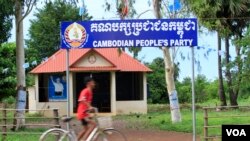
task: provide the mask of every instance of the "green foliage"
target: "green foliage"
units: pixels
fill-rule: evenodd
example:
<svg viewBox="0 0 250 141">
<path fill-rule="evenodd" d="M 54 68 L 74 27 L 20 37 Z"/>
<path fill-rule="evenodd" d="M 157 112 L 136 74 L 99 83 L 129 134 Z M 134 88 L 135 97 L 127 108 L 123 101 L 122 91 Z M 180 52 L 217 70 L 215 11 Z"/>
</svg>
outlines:
<svg viewBox="0 0 250 141">
<path fill-rule="evenodd" d="M 10 32 L 12 27 L 12 23 L 13 17 L 11 16 L 13 13 L 13 1 L 7 0 L 0 0 L 0 24 L 1 22 L 0 27 L 0 44 L 6 42 L 11 35 Z"/>
<path fill-rule="evenodd" d="M 60 22 L 63 21 L 78 21 L 82 19 L 86 20 L 90 20 L 91 18 L 88 14 L 82 15 L 84 16 L 79 16 L 79 11 L 76 5 L 60 0 L 54 0 L 56 1 L 46 3 L 46 5 L 42 8 L 38 9 L 37 8 L 38 12 L 34 14 L 35 18 L 36 19 L 31 20 L 31 26 L 29 30 L 30 39 L 28 40 L 27 41 L 28 48 L 27 55 L 30 60 L 34 60 L 41 61 L 43 58 L 51 56 L 54 53 L 60 48 Z"/>
<path fill-rule="evenodd" d="M 10 97 L 7 97 L 3 99 L 2 98 L 2 102 L 9 105 L 13 105 L 14 104 L 16 100 L 13 96 L 8 96 Z"/>
<path fill-rule="evenodd" d="M 165 78 L 165 72 L 164 59 L 159 57 L 153 60 L 152 63 L 146 65 L 153 70 L 153 72 L 148 74 L 148 83 L 150 95 L 149 98 L 149 103 L 168 103 L 168 95 Z M 175 75 L 175 80 L 176 82 L 179 75 L 179 64 L 175 64 L 175 72 L 174 77 Z"/>
<path fill-rule="evenodd" d="M 196 98 L 196 102 L 202 102 L 207 100 L 208 98 L 208 93 L 206 93 L 206 90 L 205 92 L 207 85 L 208 87 L 209 83 L 207 79 L 204 75 L 199 75 L 196 77 L 195 84 L 195 88 Z"/>
<path fill-rule="evenodd" d="M 152 62 L 152 63 L 148 65 L 149 68 L 153 70 L 153 72 L 148 74 L 148 83 L 150 95 L 149 98 L 149 102 L 156 103 L 166 103 L 168 101 L 167 98 L 167 91 L 165 79 L 164 61 L 163 58 L 155 58 Z"/>
<path fill-rule="evenodd" d="M 200 23 L 204 26 L 210 30 L 217 31 L 222 35 L 226 36 L 231 35 L 242 35 L 243 31 L 244 28 L 248 25 L 249 21 L 249 20 L 244 19 L 249 15 L 249 11 L 248 7 L 250 6 L 250 2 L 247 0 L 236 0 L 238 1 L 230 0 L 217 0 L 219 1 L 211 0 L 183 0 L 183 1 L 194 15 L 196 15 L 199 20 Z"/>
<path fill-rule="evenodd" d="M 148 81 L 149 90 L 150 94 L 148 101 L 150 103 L 166 103 L 168 102 L 168 98 L 166 84 L 165 80 L 164 61 L 162 58 L 156 58 L 149 64 L 148 62 L 147 66 L 153 70 L 153 72 L 149 74 L 147 79 Z M 196 102 L 201 103 L 208 101 L 214 100 L 218 100 L 218 80 L 210 81 L 203 75 L 198 75 L 195 79 L 195 86 Z M 178 93 L 178 98 L 180 103 L 191 103 L 192 97 L 192 93 L 191 86 L 192 86 L 191 82 L 191 78 L 189 77 L 184 78 L 181 82 L 177 80 L 177 77 L 179 73 L 179 69 L 177 64 L 175 68 L 176 70 L 175 78 L 176 84 L 176 89 Z"/>
<path fill-rule="evenodd" d="M 0 79 L 0 99 L 4 97 L 14 96 L 16 94 L 15 90 L 16 84 L 16 76 L 15 78 L 16 72 L 16 63 L 15 65 L 16 60 L 16 56 L 15 49 L 16 47 L 14 43 L 3 43 L 5 44 L 1 44 L 0 51 L 0 74 L 1 72 Z M 3 70 L 5 69 L 6 71 Z"/>
<path fill-rule="evenodd" d="M 195 79 L 195 86 L 196 102 L 201 103 L 208 101 L 215 100 L 217 99 L 218 101 L 218 80 L 210 81 L 208 81 L 206 77 L 203 75 L 198 75 Z M 178 92 L 179 102 L 182 103 L 191 103 L 192 98 L 191 83 L 191 78 L 187 77 L 185 78 L 184 78 L 182 82 L 178 82 L 176 87 Z"/>
<path fill-rule="evenodd" d="M 191 93 L 192 95 L 191 86 L 191 78 L 187 77 L 185 78 L 184 78 L 182 82 L 178 82 L 176 83 L 176 87 L 178 94 L 178 99 L 180 103 L 190 103 L 191 101 L 192 96 Z"/>
<path fill-rule="evenodd" d="M 242 76 L 242 82 L 240 92 L 239 94 L 240 98 L 247 99 L 250 95 L 250 85 L 249 81 L 250 73 L 250 40 L 250 25 L 249 25 L 245 32 L 243 37 L 240 39 L 234 40 L 234 44 L 237 46 L 241 46 L 242 47 L 241 56 L 238 61 L 241 61 L 242 63 L 243 64 L 241 78 Z"/>
</svg>

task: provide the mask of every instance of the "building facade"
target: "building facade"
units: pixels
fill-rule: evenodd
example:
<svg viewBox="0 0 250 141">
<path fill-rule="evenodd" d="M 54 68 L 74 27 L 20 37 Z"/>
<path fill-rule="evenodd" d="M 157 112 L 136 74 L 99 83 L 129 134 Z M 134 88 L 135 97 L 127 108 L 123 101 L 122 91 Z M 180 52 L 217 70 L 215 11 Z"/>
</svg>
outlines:
<svg viewBox="0 0 250 141">
<path fill-rule="evenodd" d="M 70 64 L 69 67 L 70 70 L 69 87 L 70 114 L 73 115 L 76 111 L 78 103 L 77 100 L 80 93 L 84 86 L 84 77 L 89 76 L 93 77 L 97 84 L 94 92 L 92 105 L 98 108 L 101 113 L 123 114 L 136 113 L 147 113 L 147 83 L 146 74 L 151 71 L 151 70 L 124 52 L 120 52 L 116 49 L 110 48 L 105 49 L 74 49 L 70 50 L 69 59 Z M 61 115 L 65 115 L 67 112 L 66 75 L 66 50 L 59 50 L 45 62 L 39 65 L 30 72 L 35 75 L 35 86 L 29 88 L 29 109 L 35 110 L 38 109 L 51 109 L 58 108 Z"/>
</svg>

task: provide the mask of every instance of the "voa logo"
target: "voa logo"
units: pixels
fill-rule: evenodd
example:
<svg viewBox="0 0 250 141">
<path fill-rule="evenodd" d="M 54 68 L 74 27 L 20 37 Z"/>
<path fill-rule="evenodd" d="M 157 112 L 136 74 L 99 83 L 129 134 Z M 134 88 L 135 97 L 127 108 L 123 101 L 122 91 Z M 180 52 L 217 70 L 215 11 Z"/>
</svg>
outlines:
<svg viewBox="0 0 250 141">
<path fill-rule="evenodd" d="M 238 130 L 240 129 L 226 129 L 226 132 L 228 136 L 246 136 L 246 133 L 244 129 Z"/>
</svg>

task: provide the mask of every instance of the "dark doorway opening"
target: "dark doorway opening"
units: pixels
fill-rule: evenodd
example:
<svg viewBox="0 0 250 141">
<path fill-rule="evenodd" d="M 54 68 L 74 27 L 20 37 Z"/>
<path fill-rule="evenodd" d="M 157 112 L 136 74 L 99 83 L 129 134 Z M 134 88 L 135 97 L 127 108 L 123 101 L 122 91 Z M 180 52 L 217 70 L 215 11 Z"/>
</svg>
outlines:
<svg viewBox="0 0 250 141">
<path fill-rule="evenodd" d="M 117 72 L 116 75 L 116 100 L 119 101 L 128 101 L 139 100 L 143 100 L 143 73 L 139 72 Z"/>
<path fill-rule="evenodd" d="M 102 72 L 98 73 L 76 73 L 75 75 L 76 97 L 75 99 L 77 104 L 75 105 L 78 105 L 78 103 L 77 101 L 81 91 L 85 86 L 84 87 L 84 82 L 83 82 L 85 77 L 93 75 L 92 76 L 96 83 L 96 87 L 93 93 L 93 100 L 92 104 L 93 106 L 98 108 L 99 110 L 99 112 L 103 112 L 103 113 L 107 112 L 111 112 L 110 95 L 110 73 L 108 72 Z M 77 106 L 74 108 L 74 112 L 76 112 L 77 108 Z"/>
</svg>

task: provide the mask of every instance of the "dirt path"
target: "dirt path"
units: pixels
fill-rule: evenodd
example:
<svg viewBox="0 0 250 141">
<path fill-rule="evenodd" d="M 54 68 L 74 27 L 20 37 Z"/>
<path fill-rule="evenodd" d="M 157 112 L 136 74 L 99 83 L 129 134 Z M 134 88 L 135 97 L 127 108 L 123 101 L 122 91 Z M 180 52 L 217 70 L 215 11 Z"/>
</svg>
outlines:
<svg viewBox="0 0 250 141">
<path fill-rule="evenodd" d="M 133 129 L 127 128 L 123 125 L 126 125 L 121 121 L 115 121 L 114 123 L 114 127 L 119 130 L 127 136 L 128 141 L 192 141 L 192 134 L 188 133 L 173 132 L 167 131 L 152 130 L 146 129 Z M 74 119 L 71 123 L 74 125 L 72 126 L 78 133 L 81 129 L 81 126 L 79 121 L 75 120 Z M 199 137 L 198 139 L 197 137 L 197 141 L 200 141 Z"/>
<path fill-rule="evenodd" d="M 191 134 L 175 132 L 162 131 L 158 131 L 140 130 L 129 130 L 125 131 L 121 131 L 127 136 L 128 140 L 129 141 L 192 141 L 192 136 Z M 198 141 L 198 138 L 197 139 Z"/>
</svg>

